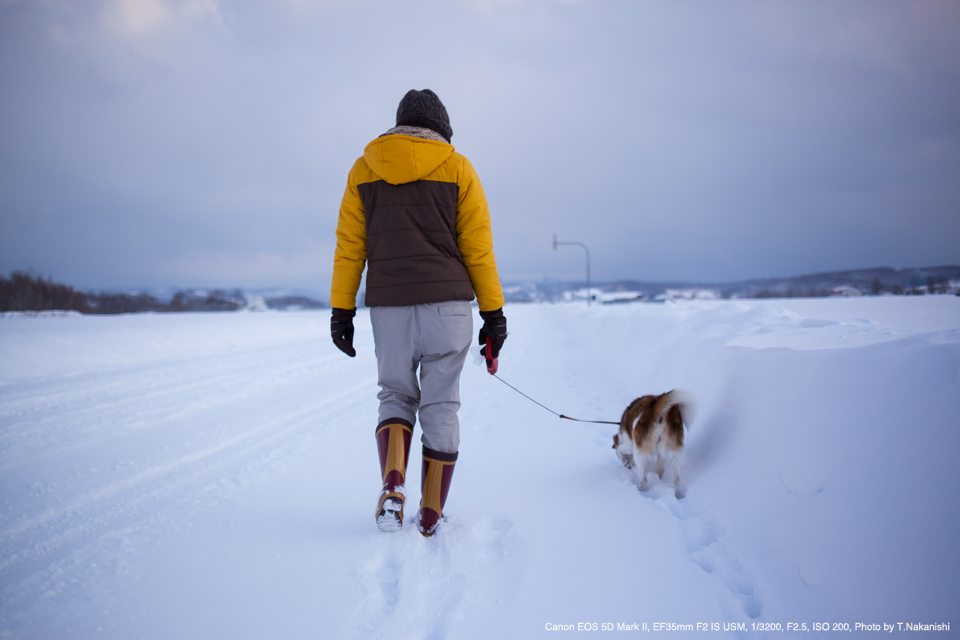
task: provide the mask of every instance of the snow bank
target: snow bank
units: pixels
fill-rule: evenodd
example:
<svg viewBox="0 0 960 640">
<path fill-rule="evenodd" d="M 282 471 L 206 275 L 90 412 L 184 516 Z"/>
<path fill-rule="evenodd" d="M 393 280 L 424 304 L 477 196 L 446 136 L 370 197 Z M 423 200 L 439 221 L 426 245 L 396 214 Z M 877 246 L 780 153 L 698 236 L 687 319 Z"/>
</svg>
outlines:
<svg viewBox="0 0 960 640">
<path fill-rule="evenodd" d="M 663 623 L 745 628 L 745 637 L 782 637 L 751 625 L 806 623 L 816 638 L 812 623 L 953 623 L 960 594 L 960 467 L 960 300 L 952 296 L 776 301 L 686 301 L 652 305 L 524 305 L 507 307 L 510 335 L 501 357 L 500 376 L 554 411 L 582 419 L 616 420 L 633 397 L 681 386 L 696 393 L 699 411 L 687 439 L 688 498 L 677 502 L 667 481 L 641 494 L 610 448 L 615 427 L 560 420 L 469 363 L 462 378 L 462 444 L 443 530 L 425 540 L 410 526 L 394 536 L 378 533 L 372 519 L 377 494 L 375 364 L 368 314 L 357 314 L 357 359 L 346 358 L 329 343 L 326 312 L 0 318 L 0 637 L 284 638 L 526 638 L 552 635 L 571 625 Z M 414 462 L 407 486 L 419 487 L 419 465 Z"/>
</svg>

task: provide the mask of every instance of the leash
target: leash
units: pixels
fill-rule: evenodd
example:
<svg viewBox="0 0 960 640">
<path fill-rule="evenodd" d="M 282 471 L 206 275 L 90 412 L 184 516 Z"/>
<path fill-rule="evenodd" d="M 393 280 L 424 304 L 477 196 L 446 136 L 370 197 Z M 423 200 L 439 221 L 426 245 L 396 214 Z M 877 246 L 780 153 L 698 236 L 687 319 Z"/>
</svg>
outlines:
<svg viewBox="0 0 960 640">
<path fill-rule="evenodd" d="M 529 396 L 501 378 L 497 375 L 498 363 L 498 358 L 490 358 L 487 356 L 486 363 L 488 373 L 513 390 L 530 401 L 558 417 L 562 419 L 586 423 L 620 425 L 620 422 L 589 420 L 584 420 L 571 417 L 555 412 Z M 486 354 L 492 354 L 492 341 L 490 337 L 487 337 Z"/>
<path fill-rule="evenodd" d="M 492 375 L 501 382 L 513 390 L 537 405 L 562 419 L 587 423 L 620 425 L 620 422 L 589 420 L 584 420 L 571 417 L 557 413 L 524 393 L 495 374 L 490 374 Z"/>
</svg>

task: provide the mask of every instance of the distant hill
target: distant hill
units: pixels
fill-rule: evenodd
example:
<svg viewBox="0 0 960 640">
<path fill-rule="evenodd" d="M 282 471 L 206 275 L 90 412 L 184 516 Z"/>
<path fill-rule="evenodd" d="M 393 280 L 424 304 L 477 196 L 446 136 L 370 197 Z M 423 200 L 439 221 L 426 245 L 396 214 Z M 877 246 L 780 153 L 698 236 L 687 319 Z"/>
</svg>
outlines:
<svg viewBox="0 0 960 640">
<path fill-rule="evenodd" d="M 819 273 L 783 278 L 754 279 L 724 283 L 712 283 L 681 281 L 652 281 L 622 280 L 590 283 L 593 288 L 602 292 L 630 291 L 642 293 L 645 299 L 655 298 L 669 292 L 700 290 L 714 292 L 716 296 L 726 298 L 787 297 L 814 297 L 827 296 L 838 287 L 854 287 L 863 293 L 884 294 L 938 293 L 956 292 L 960 285 L 960 266 L 947 266 L 897 269 L 881 267 Z M 505 283 L 505 294 L 508 300 L 516 302 L 560 299 L 564 292 L 585 288 L 585 282 L 530 281 Z"/>
<path fill-rule="evenodd" d="M 960 266 L 949 266 L 897 269 L 881 267 L 819 273 L 785 278 L 755 279 L 725 283 L 623 280 L 592 283 L 592 299 L 608 302 L 672 298 L 732 298 L 823 297 L 841 288 L 854 288 L 861 293 L 903 295 L 937 293 L 957 293 L 960 289 Z M 312 292 L 293 289 L 260 289 L 253 292 L 193 289 L 176 291 L 157 289 L 149 292 L 97 293 L 78 291 L 69 286 L 31 274 L 17 271 L 7 277 L 0 275 L 0 312 L 13 311 L 72 310 L 90 314 L 106 314 L 148 312 L 322 309 L 329 305 L 313 297 Z M 555 281 L 513 281 L 504 283 L 504 294 L 507 302 L 532 302 L 562 300 L 572 296 L 586 300 L 585 281 L 561 282 Z M 362 291 L 357 300 L 362 306 Z"/>
<path fill-rule="evenodd" d="M 897 269 L 882 267 L 810 274 L 788 278 L 750 280 L 722 285 L 720 289 L 731 296 L 739 294 L 743 297 L 757 297 L 766 293 L 777 296 L 798 295 L 802 292 L 828 292 L 838 287 L 853 286 L 865 293 L 917 293 L 931 285 L 938 287 L 960 282 L 960 266 L 950 266 Z"/>
</svg>

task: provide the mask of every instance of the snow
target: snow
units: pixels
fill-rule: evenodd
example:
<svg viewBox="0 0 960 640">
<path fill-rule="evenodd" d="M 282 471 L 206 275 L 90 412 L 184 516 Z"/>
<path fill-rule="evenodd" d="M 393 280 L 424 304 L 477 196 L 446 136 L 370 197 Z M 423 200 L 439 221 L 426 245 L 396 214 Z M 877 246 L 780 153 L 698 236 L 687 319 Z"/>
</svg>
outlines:
<svg viewBox="0 0 960 640">
<path fill-rule="evenodd" d="M 468 362 L 462 380 L 461 451 L 441 531 L 426 540 L 412 526 L 384 535 L 373 524 L 379 478 L 373 432 L 377 419 L 375 361 L 368 312 L 357 314 L 357 359 L 348 359 L 330 344 L 326 312 L 153 314 L 105 317 L 60 314 L 0 316 L 0 638 L 532 638 L 557 634 L 548 625 L 669 623 L 747 626 L 737 637 L 784 637 L 784 632 L 752 630 L 755 623 L 808 624 L 807 638 L 836 635 L 812 630 L 812 623 L 951 623 L 941 637 L 957 637 L 960 584 L 960 297 L 928 296 L 760 301 L 697 300 L 629 305 L 516 305 L 506 307 L 510 333 L 500 359 L 500 377 L 554 411 L 586 420 L 616 420 L 633 397 L 681 386 L 697 395 L 698 413 L 687 438 L 687 498 L 677 501 L 667 480 L 641 493 L 610 447 L 615 427 L 560 420 Z M 408 480 L 415 512 L 420 469 L 415 448 Z M 715 635 L 680 631 L 670 637 Z"/>
</svg>

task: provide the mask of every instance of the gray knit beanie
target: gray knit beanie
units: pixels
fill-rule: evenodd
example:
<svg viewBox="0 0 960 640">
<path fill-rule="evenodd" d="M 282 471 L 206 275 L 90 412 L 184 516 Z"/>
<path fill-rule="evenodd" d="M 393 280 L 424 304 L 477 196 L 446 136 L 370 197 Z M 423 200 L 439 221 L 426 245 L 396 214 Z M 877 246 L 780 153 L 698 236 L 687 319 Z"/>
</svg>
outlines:
<svg viewBox="0 0 960 640">
<path fill-rule="evenodd" d="M 421 91 L 415 90 L 408 91 L 399 104 L 396 119 L 396 126 L 411 126 L 428 128 L 438 133 L 450 143 L 453 133 L 446 109 L 436 94 L 427 88 Z"/>
</svg>

